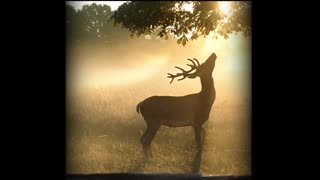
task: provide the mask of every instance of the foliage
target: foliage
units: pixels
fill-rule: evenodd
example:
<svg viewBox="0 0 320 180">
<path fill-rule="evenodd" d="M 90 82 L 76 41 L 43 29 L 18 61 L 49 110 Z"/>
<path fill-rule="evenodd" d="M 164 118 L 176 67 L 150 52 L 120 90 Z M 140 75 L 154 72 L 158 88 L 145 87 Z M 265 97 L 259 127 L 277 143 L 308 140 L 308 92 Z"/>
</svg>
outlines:
<svg viewBox="0 0 320 180">
<path fill-rule="evenodd" d="M 82 41 L 91 42 L 110 42 L 116 39 L 121 38 L 124 34 L 124 32 L 126 36 L 128 34 L 123 31 L 116 31 L 112 24 L 108 23 L 108 20 L 113 14 L 109 5 L 98 5 L 94 3 L 90 5 L 84 5 L 81 10 L 76 11 L 72 6 L 68 5 L 66 7 L 66 20 L 67 38 L 69 42 L 84 42 Z"/>
<path fill-rule="evenodd" d="M 150 1 L 152 2 L 144 1 L 131 1 L 123 4 L 116 10 L 109 20 L 114 22 L 114 26 L 118 26 L 120 24 L 131 32 L 131 38 L 135 35 L 138 37 L 142 34 L 156 34 L 161 38 L 168 39 L 168 34 L 178 38 L 177 43 L 180 44 L 185 45 L 189 39 L 187 35 L 192 33 L 191 40 L 196 39 L 201 36 L 206 37 L 212 31 L 213 31 L 227 39 L 229 34 L 241 32 L 246 36 L 251 34 L 251 2 L 245 1 L 231 3 L 231 7 L 232 11 L 230 16 L 223 14 L 219 9 L 219 2 L 213 1 Z M 188 11 L 183 9 L 183 4 L 193 3 L 193 12 Z"/>
</svg>

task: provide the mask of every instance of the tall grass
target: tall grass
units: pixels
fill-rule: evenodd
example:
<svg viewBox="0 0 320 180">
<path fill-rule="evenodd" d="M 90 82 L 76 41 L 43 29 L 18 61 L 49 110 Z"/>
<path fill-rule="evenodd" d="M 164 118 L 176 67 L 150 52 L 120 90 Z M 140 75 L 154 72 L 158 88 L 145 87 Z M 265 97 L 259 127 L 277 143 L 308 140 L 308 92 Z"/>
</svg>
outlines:
<svg viewBox="0 0 320 180">
<path fill-rule="evenodd" d="M 139 140 L 146 127 L 143 118 L 139 116 L 135 109 L 136 104 L 155 92 L 159 92 L 156 86 L 147 88 L 137 85 L 128 87 L 103 88 L 76 90 L 72 89 L 68 90 L 67 111 L 67 173 L 96 173 L 129 172 L 159 173 L 163 172 L 178 173 L 191 173 L 192 161 L 196 151 L 194 133 L 192 127 L 171 128 L 162 126 L 157 133 L 153 141 L 152 146 L 153 157 L 145 164 L 142 148 Z M 205 125 L 206 134 L 201 166 L 201 173 L 205 175 L 250 175 L 251 171 L 250 122 L 250 102 L 244 99 L 235 101 L 221 100 L 214 104 L 208 121 Z"/>
</svg>

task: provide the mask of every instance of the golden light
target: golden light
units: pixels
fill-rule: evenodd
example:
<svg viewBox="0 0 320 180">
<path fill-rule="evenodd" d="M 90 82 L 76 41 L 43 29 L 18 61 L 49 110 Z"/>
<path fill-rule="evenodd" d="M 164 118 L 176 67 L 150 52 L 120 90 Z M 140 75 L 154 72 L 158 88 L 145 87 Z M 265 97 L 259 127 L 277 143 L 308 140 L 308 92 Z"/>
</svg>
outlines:
<svg viewBox="0 0 320 180">
<path fill-rule="evenodd" d="M 223 14 L 228 15 L 230 15 L 231 9 L 231 3 L 233 2 L 223 1 L 225 2 L 220 2 L 219 7 Z"/>
<path fill-rule="evenodd" d="M 193 13 L 193 5 L 195 4 L 191 3 L 186 3 L 182 5 L 182 10 L 184 11 L 188 11 L 192 13 Z"/>
</svg>

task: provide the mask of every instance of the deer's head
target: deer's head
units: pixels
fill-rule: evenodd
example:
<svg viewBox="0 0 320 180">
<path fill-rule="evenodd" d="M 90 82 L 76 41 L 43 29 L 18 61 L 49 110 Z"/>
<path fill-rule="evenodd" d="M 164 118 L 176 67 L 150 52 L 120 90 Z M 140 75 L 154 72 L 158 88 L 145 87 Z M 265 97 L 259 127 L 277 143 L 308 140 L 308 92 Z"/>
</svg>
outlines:
<svg viewBox="0 0 320 180">
<path fill-rule="evenodd" d="M 168 73 L 168 78 L 172 78 L 170 84 L 173 82 L 174 78 L 182 76 L 182 78 L 180 79 L 178 79 L 178 81 L 182 80 L 188 77 L 189 78 L 193 78 L 191 79 L 198 77 L 202 78 L 211 77 L 215 66 L 215 62 L 217 57 L 215 53 L 212 53 L 208 59 L 203 63 L 200 65 L 199 61 L 195 58 L 191 59 L 187 59 L 193 64 L 186 64 L 191 67 L 191 69 L 187 71 L 179 67 L 175 66 L 175 68 L 179 69 L 183 72 L 182 73 L 178 73 L 175 75 Z"/>
</svg>

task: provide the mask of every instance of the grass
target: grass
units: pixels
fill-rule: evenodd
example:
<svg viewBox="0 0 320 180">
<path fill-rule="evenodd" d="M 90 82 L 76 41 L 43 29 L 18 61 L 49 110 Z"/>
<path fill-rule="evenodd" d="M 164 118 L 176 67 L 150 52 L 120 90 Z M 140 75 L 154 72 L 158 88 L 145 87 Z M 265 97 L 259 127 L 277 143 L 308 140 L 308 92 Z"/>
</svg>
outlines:
<svg viewBox="0 0 320 180">
<path fill-rule="evenodd" d="M 136 87 L 126 88 L 120 91 L 116 88 L 112 89 L 97 88 L 92 90 L 80 91 L 82 92 L 70 90 L 68 95 L 67 114 L 67 174 L 82 173 L 103 173 L 126 172 L 161 173 L 187 173 L 191 172 L 191 166 L 196 148 L 193 129 L 191 127 L 175 128 L 171 128 L 162 126 L 159 130 L 153 141 L 152 146 L 153 157 L 145 164 L 142 148 L 139 140 L 146 127 L 143 118 L 136 113 L 135 108 L 136 104 L 147 97 L 153 92 L 157 91 L 156 88 L 147 89 L 142 93 L 138 92 L 139 87 L 135 86 Z M 236 101 L 220 100 L 214 104 L 209 120 L 205 125 L 206 133 L 204 148 L 201 165 L 201 173 L 205 175 L 251 175 L 250 122 L 250 107 L 249 101 Z"/>
</svg>

